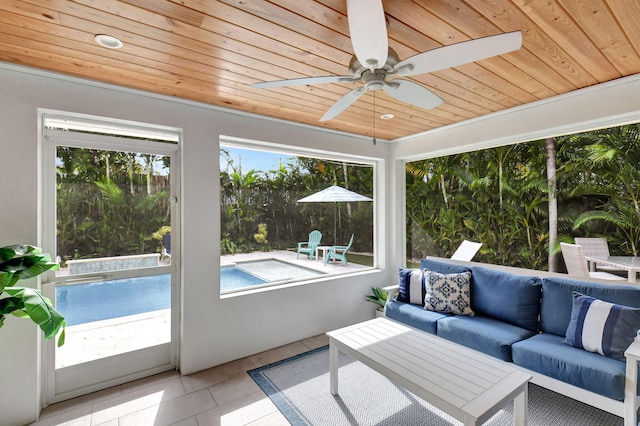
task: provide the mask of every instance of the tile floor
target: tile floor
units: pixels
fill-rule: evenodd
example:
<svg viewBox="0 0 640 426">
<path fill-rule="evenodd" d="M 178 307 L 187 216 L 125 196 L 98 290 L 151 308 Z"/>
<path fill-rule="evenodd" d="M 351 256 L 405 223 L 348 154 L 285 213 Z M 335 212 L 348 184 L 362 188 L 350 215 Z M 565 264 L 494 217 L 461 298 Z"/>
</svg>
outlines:
<svg viewBox="0 0 640 426">
<path fill-rule="evenodd" d="M 233 426 L 247 425 L 256 426 L 290 425 L 271 401 L 245 371 L 278 361 L 329 344 L 326 335 L 319 335 L 192 374 L 184 377 L 175 371 L 160 374 L 52 405 L 43 410 L 40 419 L 31 425 L 38 426 L 66 425 L 71 426 L 140 426 L 153 425 L 206 426 L 210 425 Z"/>
</svg>

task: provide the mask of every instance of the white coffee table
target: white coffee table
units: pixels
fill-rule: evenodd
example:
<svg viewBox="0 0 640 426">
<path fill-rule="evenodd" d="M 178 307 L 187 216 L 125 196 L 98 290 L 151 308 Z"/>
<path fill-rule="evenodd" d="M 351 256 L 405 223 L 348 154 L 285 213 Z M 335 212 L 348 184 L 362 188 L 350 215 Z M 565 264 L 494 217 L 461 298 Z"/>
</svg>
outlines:
<svg viewBox="0 0 640 426">
<path fill-rule="evenodd" d="M 330 348 L 330 390 L 333 395 L 338 395 L 338 350 L 348 354 L 414 394 L 467 425 L 482 424 L 508 403 L 514 400 L 514 425 L 524 426 L 527 422 L 528 384 L 531 376 L 495 358 L 430 334 L 384 318 L 377 318 L 359 324 L 328 332 Z"/>
</svg>

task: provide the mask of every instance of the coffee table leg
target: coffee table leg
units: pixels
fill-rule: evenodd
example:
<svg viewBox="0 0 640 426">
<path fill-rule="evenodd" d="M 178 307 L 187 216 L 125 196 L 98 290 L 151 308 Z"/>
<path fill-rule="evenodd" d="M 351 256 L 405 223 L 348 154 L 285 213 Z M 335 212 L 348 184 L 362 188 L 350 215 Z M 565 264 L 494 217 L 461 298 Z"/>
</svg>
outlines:
<svg viewBox="0 0 640 426">
<path fill-rule="evenodd" d="M 515 397 L 514 402 L 514 426 L 526 426 L 528 418 L 527 414 L 528 400 L 528 385 L 529 384 L 525 383 L 522 392 Z"/>
<path fill-rule="evenodd" d="M 338 369 L 338 349 L 336 345 L 332 341 L 330 338 L 329 344 L 330 382 L 330 391 L 332 395 L 338 395 L 338 375 L 337 377 Z"/>
</svg>

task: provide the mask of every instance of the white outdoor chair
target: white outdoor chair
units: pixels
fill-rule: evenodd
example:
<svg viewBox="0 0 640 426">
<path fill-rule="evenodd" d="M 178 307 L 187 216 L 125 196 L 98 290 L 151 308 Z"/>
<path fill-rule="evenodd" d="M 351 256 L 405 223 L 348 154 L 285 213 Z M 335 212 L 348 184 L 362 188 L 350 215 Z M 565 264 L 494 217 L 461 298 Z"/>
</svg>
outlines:
<svg viewBox="0 0 640 426">
<path fill-rule="evenodd" d="M 482 245 L 482 243 L 475 242 L 464 240 L 457 249 L 451 257 L 452 260 L 471 261 L 472 259 L 479 250 Z"/>
<path fill-rule="evenodd" d="M 584 255 L 587 256 L 601 257 L 606 258 L 610 256 L 608 244 L 606 238 L 597 238 L 575 237 L 575 244 L 581 246 Z M 589 266 L 590 271 L 594 271 L 598 270 L 618 274 L 627 275 L 627 270 L 619 269 L 613 266 L 608 266 L 602 265 L 598 266 L 591 263 Z"/>
<path fill-rule="evenodd" d="M 560 244 L 567 271 L 569 275 L 583 277 L 589 277 L 610 280 L 627 280 L 623 277 L 605 272 L 589 271 L 586 258 L 580 245 L 564 243 L 562 241 Z"/>
</svg>

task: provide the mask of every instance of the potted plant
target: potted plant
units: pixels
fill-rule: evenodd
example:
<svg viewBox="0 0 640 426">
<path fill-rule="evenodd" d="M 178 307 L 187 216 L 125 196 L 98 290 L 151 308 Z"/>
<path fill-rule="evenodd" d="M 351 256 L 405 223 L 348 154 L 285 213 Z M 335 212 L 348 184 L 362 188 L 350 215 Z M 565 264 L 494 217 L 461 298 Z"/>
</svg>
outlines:
<svg viewBox="0 0 640 426">
<path fill-rule="evenodd" d="M 65 333 L 65 319 L 52 305 L 51 301 L 45 297 L 36 289 L 24 287 L 18 287 L 14 285 L 20 280 L 34 277 L 48 270 L 54 270 L 58 269 L 58 264 L 51 261 L 49 254 L 42 254 L 40 248 L 25 244 L 23 245 L 11 245 L 0 248 L 0 327 L 3 326 L 5 315 L 10 314 L 23 318 L 29 318 L 41 328 L 44 333 L 45 339 L 53 339 L 62 327 L 62 331 L 58 340 L 58 346 L 64 345 Z"/>
<path fill-rule="evenodd" d="M 372 287 L 370 294 L 365 295 L 365 300 L 373 303 L 377 305 L 376 310 L 376 316 L 382 316 L 384 311 L 384 307 L 387 299 L 388 293 L 384 291 L 379 287 Z"/>
</svg>

